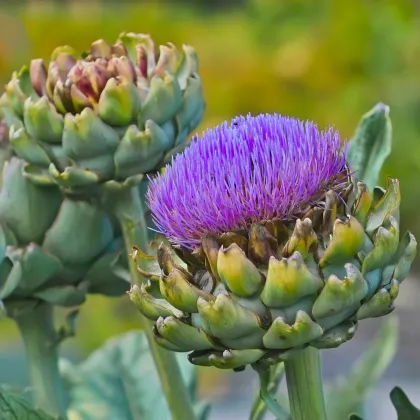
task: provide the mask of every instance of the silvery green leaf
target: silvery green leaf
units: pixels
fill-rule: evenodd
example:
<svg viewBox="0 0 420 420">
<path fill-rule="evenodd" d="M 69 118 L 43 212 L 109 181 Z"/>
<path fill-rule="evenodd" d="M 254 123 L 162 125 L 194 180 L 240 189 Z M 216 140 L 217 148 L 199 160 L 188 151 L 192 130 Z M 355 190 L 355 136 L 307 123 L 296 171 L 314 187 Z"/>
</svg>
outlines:
<svg viewBox="0 0 420 420">
<path fill-rule="evenodd" d="M 389 365 L 395 355 L 397 348 L 397 339 L 398 331 L 397 318 L 391 316 L 382 326 L 376 338 L 370 347 L 355 363 L 350 369 L 349 375 L 345 378 L 340 378 L 328 387 L 330 390 L 327 396 L 327 412 L 329 420 L 341 420 L 347 418 L 353 413 L 360 413 L 361 409 L 370 390 Z"/>
<path fill-rule="evenodd" d="M 147 340 L 142 332 L 130 332 L 119 337 L 108 340 L 103 347 L 96 351 L 84 362 L 77 366 L 72 365 L 66 361 L 62 365 L 62 373 L 68 388 L 69 402 L 68 416 L 80 420 L 134 420 L 155 420 L 170 419 L 170 414 L 161 387 L 159 378 L 149 350 Z M 196 383 L 195 367 L 188 362 L 185 354 L 179 354 L 178 358 L 183 376 L 195 405 L 197 419 L 205 419 L 209 408 L 204 404 L 197 404 L 195 399 Z"/>
<path fill-rule="evenodd" d="M 389 107 L 383 103 L 379 103 L 363 116 L 349 145 L 348 154 L 348 159 L 352 171 L 356 171 L 355 176 L 366 184 L 371 191 L 377 183 L 381 168 L 386 158 L 391 153 L 391 146 L 392 130 L 391 121 L 389 117 Z"/>
<path fill-rule="evenodd" d="M 390 394 L 391 400 L 397 412 L 398 420 L 420 420 L 420 410 L 418 409 L 412 404 L 407 396 L 401 388 L 395 387 Z"/>
<path fill-rule="evenodd" d="M 0 388 L 0 419 L 5 420 L 54 420 L 54 417 L 52 417 L 43 411 L 32 407 L 26 399 L 20 395 L 6 390 L 2 385 Z"/>
</svg>

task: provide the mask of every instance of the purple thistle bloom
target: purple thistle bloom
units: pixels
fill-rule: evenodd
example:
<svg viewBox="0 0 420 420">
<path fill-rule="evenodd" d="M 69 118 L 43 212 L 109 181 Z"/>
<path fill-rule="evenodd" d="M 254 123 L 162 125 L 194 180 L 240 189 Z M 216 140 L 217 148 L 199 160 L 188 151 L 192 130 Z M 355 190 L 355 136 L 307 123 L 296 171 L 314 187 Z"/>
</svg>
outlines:
<svg viewBox="0 0 420 420">
<path fill-rule="evenodd" d="M 226 122 L 203 133 L 201 137 L 196 137 L 188 149 L 174 158 L 171 165 L 167 166 L 164 174 L 152 179 L 147 197 L 157 228 L 171 241 L 192 250 L 200 246 L 203 236 L 208 233 L 218 234 L 247 228 L 253 223 L 276 218 L 289 220 L 307 208 L 310 203 L 320 198 L 324 192 L 341 184 L 347 169 L 345 153 L 341 149 L 339 134 L 331 128 L 321 132 L 315 124 L 277 115 L 262 114 L 255 117 L 249 116 L 235 118 L 230 125 Z"/>
</svg>

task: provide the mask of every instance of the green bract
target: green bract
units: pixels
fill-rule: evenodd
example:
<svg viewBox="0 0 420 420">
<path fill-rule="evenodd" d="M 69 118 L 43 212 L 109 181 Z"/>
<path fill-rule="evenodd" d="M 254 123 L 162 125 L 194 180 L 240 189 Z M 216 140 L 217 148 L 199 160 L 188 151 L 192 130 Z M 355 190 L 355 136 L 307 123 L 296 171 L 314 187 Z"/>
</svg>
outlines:
<svg viewBox="0 0 420 420">
<path fill-rule="evenodd" d="M 71 46 L 58 47 L 53 53 L 47 68 L 41 59 L 33 60 L 30 65 L 13 74 L 12 80 L 7 84 L 1 103 L 6 120 L 10 127 L 10 142 L 17 156 L 29 163 L 24 170 L 33 181 L 43 184 L 55 182 L 66 191 L 76 192 L 98 184 L 115 189 L 125 185 L 133 185 L 146 173 L 158 169 L 177 150 L 181 148 L 188 135 L 200 122 L 204 109 L 201 81 L 197 73 L 197 58 L 193 48 L 184 45 L 181 52 L 172 44 L 161 46 L 159 53 L 155 53 L 155 46 L 149 35 L 122 33 L 114 45 L 109 45 L 103 40 L 95 41 L 83 58 L 78 58 Z"/>
<path fill-rule="evenodd" d="M 118 240 L 114 238 L 114 229 L 108 216 L 93 203 L 63 196 L 57 185 L 43 186 L 36 185 L 24 175 L 24 161 L 14 157 L 5 166 L 3 174 L 3 184 L 0 195 L 0 299 L 5 305 L 9 315 L 13 316 L 15 312 L 42 301 L 64 306 L 73 306 L 81 304 L 84 300 L 87 292 L 118 295 L 127 290 L 128 283 L 113 274 L 113 268 L 117 268 L 119 253 Z"/>
<path fill-rule="evenodd" d="M 0 187 L 1 185 L 1 181 L 2 177 L 1 173 L 1 169 L 4 165 L 6 161 L 8 161 L 11 157 L 13 153 L 10 145 L 8 135 L 8 130 L 9 132 L 7 125 L 4 120 L 2 115 L 0 112 Z"/>
<path fill-rule="evenodd" d="M 161 244 L 155 258 L 145 256 L 138 249 L 134 254 L 140 271 L 148 279 L 146 283 L 131 289 L 130 297 L 144 315 L 155 322 L 155 339 L 162 346 L 173 351 L 190 352 L 189 359 L 193 364 L 229 369 L 240 369 L 245 365 L 259 361 L 271 364 L 287 358 L 290 353 L 309 345 L 318 348 L 336 347 L 353 337 L 360 319 L 385 315 L 391 312 L 401 283 L 407 274 L 416 252 L 416 240 L 409 231 L 400 238 L 399 225 L 400 194 L 398 181 L 390 178 L 386 191 L 376 187 L 372 195 L 360 181 L 354 194 L 351 181 L 339 196 L 333 191 L 329 191 L 307 211 L 295 220 L 273 220 L 252 225 L 248 231 L 227 232 L 218 237 L 208 236 L 203 239 L 201 247 L 193 252 Z"/>
</svg>

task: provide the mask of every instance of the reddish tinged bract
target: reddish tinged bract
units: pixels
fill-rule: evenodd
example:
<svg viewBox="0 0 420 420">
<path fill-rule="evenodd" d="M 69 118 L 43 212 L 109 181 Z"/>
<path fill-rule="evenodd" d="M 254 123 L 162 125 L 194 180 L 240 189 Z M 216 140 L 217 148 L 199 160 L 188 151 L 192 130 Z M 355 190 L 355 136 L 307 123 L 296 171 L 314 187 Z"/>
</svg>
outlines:
<svg viewBox="0 0 420 420">
<path fill-rule="evenodd" d="M 254 117 L 250 115 L 233 119 L 230 125 L 226 122 L 196 137 L 189 148 L 173 159 L 172 163 L 166 167 L 165 173 L 152 179 L 148 194 L 148 200 L 157 228 L 173 243 L 191 249 L 199 247 L 203 236 L 208 233 L 218 234 L 248 228 L 252 223 L 275 219 L 289 220 L 304 210 L 313 202 L 317 201 L 328 189 L 339 190 L 342 183 L 348 181 L 348 170 L 345 154 L 342 149 L 338 132 L 331 128 L 321 132 L 314 123 L 277 115 L 262 114 Z"/>
</svg>

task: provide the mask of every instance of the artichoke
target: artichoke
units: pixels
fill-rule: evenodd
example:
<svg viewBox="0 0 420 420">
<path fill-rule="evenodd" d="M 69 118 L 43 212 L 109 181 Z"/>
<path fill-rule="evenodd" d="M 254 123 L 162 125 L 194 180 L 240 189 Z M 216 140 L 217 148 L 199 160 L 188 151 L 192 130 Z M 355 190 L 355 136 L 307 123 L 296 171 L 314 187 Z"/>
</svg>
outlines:
<svg viewBox="0 0 420 420">
<path fill-rule="evenodd" d="M 128 289 L 128 283 L 116 275 L 113 270 L 124 266 L 119 264 L 120 239 L 116 238 L 111 220 L 97 204 L 64 196 L 57 185 L 41 186 L 34 183 L 24 175 L 25 161 L 14 157 L 4 165 L 3 184 L 0 194 L 0 301 L 5 305 L 8 315 L 16 316 L 23 310 L 27 310 L 42 302 L 63 306 L 73 306 L 81 304 L 85 299 L 87 293 L 102 293 L 110 295 L 120 295 Z"/>
<path fill-rule="evenodd" d="M 26 175 L 35 182 L 43 184 L 56 183 L 66 192 L 76 193 L 101 186 L 112 188 L 135 185 L 144 174 L 157 170 L 176 151 L 182 149 L 188 134 L 200 123 L 204 110 L 201 81 L 198 75 L 197 58 L 193 47 L 184 45 L 181 53 L 173 44 L 161 46 L 158 54 L 150 35 L 122 33 L 114 45 L 110 45 L 101 39 L 92 44 L 89 52 L 78 58 L 74 50 L 68 46 L 58 47 L 53 53 L 47 69 L 42 59 L 32 60 L 30 65 L 13 74 L 0 103 L 10 130 L 10 143 L 16 155 L 28 163 L 25 169 Z"/>
<path fill-rule="evenodd" d="M 206 132 L 167 167 L 164 174 L 152 179 L 148 194 L 148 200 L 157 227 L 166 238 L 155 249 L 155 255 L 148 255 L 136 248 L 132 254 L 146 282 L 131 289 L 130 297 L 142 314 L 155 322 L 154 333 L 156 342 L 170 351 L 189 352 L 189 360 L 194 364 L 225 369 L 240 369 L 251 363 L 276 363 L 305 347 L 334 348 L 352 338 L 361 319 L 386 315 L 392 311 L 401 283 L 407 274 L 416 252 L 416 240 L 409 231 L 400 238 L 399 225 L 400 194 L 398 181 L 390 178 L 386 189 L 376 188 L 370 193 L 364 183 L 357 180 L 347 162 L 338 133 L 332 130 L 319 131 L 315 124 L 274 115 L 240 117 Z"/>
</svg>

